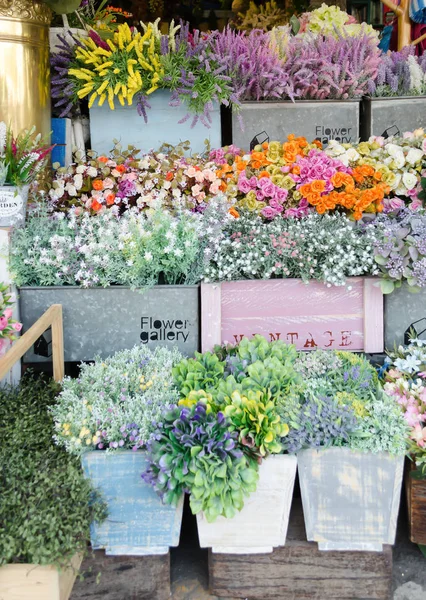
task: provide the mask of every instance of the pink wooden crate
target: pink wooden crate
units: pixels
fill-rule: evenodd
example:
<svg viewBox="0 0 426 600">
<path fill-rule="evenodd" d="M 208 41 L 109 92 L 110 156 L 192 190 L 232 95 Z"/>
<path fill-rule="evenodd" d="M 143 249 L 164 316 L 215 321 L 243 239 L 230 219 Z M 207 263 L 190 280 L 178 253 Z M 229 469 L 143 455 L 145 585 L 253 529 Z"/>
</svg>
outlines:
<svg viewBox="0 0 426 600">
<path fill-rule="evenodd" d="M 307 350 L 322 348 L 370 352 L 382 352 L 384 347 L 383 322 L 383 296 L 377 278 L 349 278 L 347 287 L 330 287 L 318 282 L 303 283 L 300 279 L 264 280 L 247 280 L 201 285 L 202 325 L 202 351 L 211 350 L 215 344 L 236 343 L 244 337 L 260 334 L 270 341 L 278 339 L 295 344 L 298 349 Z"/>
</svg>

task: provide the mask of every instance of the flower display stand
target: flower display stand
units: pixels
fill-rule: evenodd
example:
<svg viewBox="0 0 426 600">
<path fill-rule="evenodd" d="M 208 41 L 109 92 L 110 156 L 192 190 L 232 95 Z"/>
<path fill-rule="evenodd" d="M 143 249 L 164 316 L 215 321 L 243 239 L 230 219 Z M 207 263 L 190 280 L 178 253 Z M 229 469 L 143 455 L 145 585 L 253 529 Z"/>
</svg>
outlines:
<svg viewBox="0 0 426 600">
<path fill-rule="evenodd" d="M 219 105 L 215 107 L 211 114 L 212 118 L 211 128 L 207 128 L 200 121 L 191 129 L 192 120 L 191 116 L 185 123 L 178 124 L 187 114 L 186 106 L 173 107 L 169 106 L 170 98 L 170 93 L 164 90 L 158 90 L 149 97 L 150 109 L 147 109 L 148 123 L 138 113 L 135 104 L 123 107 L 117 103 L 115 110 L 111 110 L 107 104 L 101 107 L 94 105 L 90 110 L 91 149 L 100 154 L 106 154 L 113 148 L 112 140 L 117 139 L 125 149 L 131 144 L 145 153 L 152 149 L 156 150 L 167 140 L 168 144 L 175 145 L 186 140 L 190 141 L 192 152 L 204 152 L 205 148 L 204 142 L 207 138 L 213 148 L 221 147 L 221 126 Z"/>
<path fill-rule="evenodd" d="M 402 136 L 402 132 L 413 131 L 421 127 L 426 126 L 426 98 L 423 96 L 413 96 L 411 97 L 363 98 L 361 110 L 361 140 L 366 141 L 371 135 L 380 136 L 387 130 L 393 128 L 388 132 L 392 134 L 397 133 L 396 127 Z"/>
<path fill-rule="evenodd" d="M 354 550 L 381 551 L 384 544 L 394 544 L 395 538 L 403 474 L 404 456 L 393 457 L 386 453 L 368 453 L 356 452 L 346 448 L 328 448 L 319 450 L 309 449 L 298 452 L 299 475 L 307 537 L 308 541 L 316 541 L 320 550 Z"/>
<path fill-rule="evenodd" d="M 426 545 L 426 479 L 418 479 L 413 476 L 415 468 L 411 462 L 410 467 L 407 471 L 405 479 L 405 483 L 408 509 L 410 536 L 410 540 L 417 544 Z"/>
<path fill-rule="evenodd" d="M 170 600 L 171 596 L 170 567 L 170 553 L 153 556 L 107 556 L 104 551 L 97 550 L 84 560 L 82 567 L 86 574 L 84 580 L 76 582 L 73 589 L 72 600 L 86 600 L 91 596 L 104 600 Z M 101 578 L 97 581 L 97 573 L 101 573 Z"/>
<path fill-rule="evenodd" d="M 294 343 L 300 350 L 312 350 L 318 347 L 352 351 L 383 352 L 383 297 L 379 283 L 375 278 L 359 278 L 348 278 L 348 287 L 330 287 L 315 281 L 305 284 L 299 279 L 252 280 L 226 282 L 219 284 L 201 284 L 202 352 L 212 350 L 215 344 L 238 343 L 244 337 L 260 334 L 270 341 L 278 339 L 288 343 Z"/>
<path fill-rule="evenodd" d="M 8 564 L 0 568 L 0 600 L 69 600 L 74 582 L 78 573 L 82 560 L 81 555 L 75 555 L 71 561 L 69 568 L 64 569 L 60 571 L 54 566 L 43 566 L 31 564 Z"/>
<path fill-rule="evenodd" d="M 234 116 L 232 120 L 232 143 L 237 146 L 248 150 L 252 139 L 261 132 L 265 131 L 269 137 L 270 141 L 285 141 L 288 135 L 296 132 L 297 136 L 304 136 L 309 142 L 319 138 L 326 145 L 330 139 L 335 139 L 343 143 L 355 142 L 359 139 L 360 113 L 360 104 L 359 100 L 337 101 L 330 100 L 320 101 L 307 101 L 303 100 L 294 102 L 289 101 L 275 102 L 243 102 L 239 114 L 242 118 L 244 130 L 242 130 L 238 119 Z"/>
<path fill-rule="evenodd" d="M 422 289 L 419 293 L 411 293 L 405 284 L 394 290 L 391 294 L 385 295 L 384 299 L 385 313 L 385 347 L 389 350 L 393 349 L 395 344 L 404 344 L 404 334 L 414 322 L 424 318 L 426 319 L 426 289 Z M 415 326 L 418 333 L 426 328 L 426 320 Z"/>
<path fill-rule="evenodd" d="M 124 450 L 113 453 L 98 451 L 89 451 L 83 455 L 82 462 L 85 473 L 103 493 L 108 506 L 108 518 L 102 525 L 91 524 L 91 541 L 93 550 L 104 549 L 107 555 L 133 556 L 162 555 L 169 553 L 169 548 L 179 545 L 183 506 L 183 495 L 177 507 L 164 505 L 151 486 L 143 481 L 141 476 L 147 465 L 145 453 L 141 451 Z"/>
<path fill-rule="evenodd" d="M 276 549 L 270 554 L 236 555 L 209 553 L 209 581 L 210 593 L 221 598 L 249 598 L 255 600 L 341 600 L 389 600 L 391 596 L 392 582 L 392 546 L 385 546 L 381 552 L 353 551 L 320 551 L 316 543 L 306 541 L 302 510 L 300 500 L 295 499 L 293 503 L 285 547 Z"/>
<path fill-rule="evenodd" d="M 178 348 L 184 355 L 192 355 L 199 347 L 199 286 L 167 286 L 156 286 L 143 292 L 120 286 L 86 289 L 62 286 L 54 287 L 22 287 L 19 292 L 20 300 L 21 320 L 25 332 L 52 303 L 62 304 L 64 317 L 64 341 L 65 361 L 84 361 L 93 360 L 95 356 L 107 357 L 118 351 L 141 343 L 153 348 L 158 345 Z M 50 338 L 46 335 L 34 345 L 34 349 L 25 355 L 24 362 L 39 362 L 48 361 L 51 350 Z"/>
<path fill-rule="evenodd" d="M 288 455 L 270 456 L 259 466 L 259 480 L 256 491 L 249 496 L 245 501 L 243 509 L 232 519 L 221 517 L 209 524 L 202 513 L 197 514 L 197 522 L 200 547 L 211 547 L 213 552 L 236 554 L 244 554 L 272 552 L 274 547 L 279 547 L 285 544 L 297 465 L 297 457 Z"/>
</svg>

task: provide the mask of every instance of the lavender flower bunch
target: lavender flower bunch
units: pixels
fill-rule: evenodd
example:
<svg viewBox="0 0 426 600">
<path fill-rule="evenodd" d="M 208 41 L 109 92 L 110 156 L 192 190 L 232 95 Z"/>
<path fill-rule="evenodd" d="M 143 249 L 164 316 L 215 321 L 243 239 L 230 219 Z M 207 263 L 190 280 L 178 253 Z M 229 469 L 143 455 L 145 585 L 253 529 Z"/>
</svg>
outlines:
<svg viewBox="0 0 426 600">
<path fill-rule="evenodd" d="M 319 36 L 307 35 L 291 39 L 287 49 L 287 59 L 284 65 L 284 69 L 288 76 L 290 85 L 294 91 L 294 95 L 302 99 L 348 99 L 360 97 L 367 92 L 370 80 L 376 77 L 380 61 L 380 54 L 375 37 L 366 34 L 354 37 L 342 33 L 337 39 L 332 36 Z"/>
<path fill-rule="evenodd" d="M 395 215 L 380 215 L 372 226 L 375 231 L 376 240 L 374 252 L 376 261 L 381 271 L 381 285 L 384 293 L 391 293 L 394 289 L 400 287 L 405 281 L 411 291 L 417 291 L 422 288 L 426 287 L 426 213 L 422 210 L 414 212 L 408 209 L 403 209 Z"/>
<path fill-rule="evenodd" d="M 222 64 L 219 57 L 213 52 L 207 36 L 196 29 L 191 35 L 188 23 L 182 23 L 174 42 L 174 48 L 170 49 L 170 40 L 168 36 L 163 35 L 160 42 L 165 72 L 161 85 L 172 90 L 171 106 L 178 106 L 183 102 L 187 105 L 189 112 L 179 123 L 185 122 L 192 115 L 192 128 L 200 120 L 204 126 L 210 127 L 211 121 L 211 113 L 214 101 L 228 106 L 230 101 L 237 102 L 237 97 L 232 91 L 230 78 L 226 71 L 226 65 Z"/>
<path fill-rule="evenodd" d="M 278 98 L 295 98 L 289 75 L 282 60 L 275 49 L 271 47 L 269 35 L 259 30 L 248 32 L 235 32 L 228 27 L 221 32 L 213 32 L 209 39 L 209 44 L 220 63 L 225 66 L 225 73 L 232 81 L 232 87 L 233 91 L 232 102 L 237 103 L 244 100 L 270 100 Z"/>
<path fill-rule="evenodd" d="M 404 48 L 400 51 L 382 55 L 378 70 L 376 81 L 371 81 L 369 88 L 371 95 L 379 97 L 388 96 L 421 95 L 425 93 L 426 89 L 426 55 L 418 59 L 414 54 L 414 46 L 409 46 Z"/>
<path fill-rule="evenodd" d="M 256 461 L 247 457 L 238 445 L 238 432 L 231 430 L 231 422 L 220 411 L 217 415 L 211 412 L 205 403 L 199 402 L 190 408 L 183 406 L 173 406 L 166 411 L 148 443 L 148 453 L 149 467 L 142 476 L 144 480 L 153 486 L 164 502 L 176 505 L 184 491 L 190 492 L 190 507 L 194 514 L 203 511 L 208 521 L 213 521 L 220 515 L 231 518 L 244 506 L 244 497 L 255 490 L 258 478 Z"/>
<path fill-rule="evenodd" d="M 68 70 L 74 68 L 80 68 L 75 56 L 75 48 L 82 44 L 70 33 L 68 39 L 64 36 L 58 36 L 61 43 L 57 46 L 55 54 L 51 54 L 50 60 L 51 68 L 51 95 L 53 102 L 53 107 L 59 118 L 70 118 L 80 115 L 79 99 L 77 93 L 78 89 L 76 80 L 68 77 Z M 70 37 L 74 40 L 75 44 L 70 43 Z"/>
</svg>

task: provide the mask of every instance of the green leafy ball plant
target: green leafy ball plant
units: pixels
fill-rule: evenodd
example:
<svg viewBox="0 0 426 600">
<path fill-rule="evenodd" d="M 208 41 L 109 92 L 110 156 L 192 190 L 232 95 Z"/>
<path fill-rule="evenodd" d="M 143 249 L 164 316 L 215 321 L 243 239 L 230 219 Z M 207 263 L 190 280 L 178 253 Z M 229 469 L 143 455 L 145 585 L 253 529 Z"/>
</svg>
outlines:
<svg viewBox="0 0 426 600">
<path fill-rule="evenodd" d="M 91 521 L 102 522 L 106 516 L 105 505 L 99 495 L 82 473 L 80 461 L 55 445 L 53 439 L 54 426 L 48 407 L 55 404 L 59 385 L 51 381 L 26 375 L 18 387 L 0 389 L 0 566 L 12 563 L 19 563 L 67 567 L 75 553 L 85 553 L 90 537 L 89 528 Z"/>
</svg>

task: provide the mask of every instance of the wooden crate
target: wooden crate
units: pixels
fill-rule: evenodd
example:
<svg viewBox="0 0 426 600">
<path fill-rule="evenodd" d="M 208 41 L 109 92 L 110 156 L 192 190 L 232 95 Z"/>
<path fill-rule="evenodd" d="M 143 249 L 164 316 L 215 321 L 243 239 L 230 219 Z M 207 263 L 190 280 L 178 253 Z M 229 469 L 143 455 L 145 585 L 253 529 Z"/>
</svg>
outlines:
<svg viewBox="0 0 426 600">
<path fill-rule="evenodd" d="M 275 550 L 272 554 L 236 555 L 209 553 L 209 575 L 210 593 L 223 598 L 246 598 L 253 600 L 389 600 L 391 596 L 392 561 L 392 547 L 387 545 L 382 552 L 348 551 L 319 551 L 316 543 L 306 541 L 301 501 L 295 498 L 291 514 L 286 546 Z"/>
<path fill-rule="evenodd" d="M 308 284 L 299 279 L 247 280 L 201 285 L 202 352 L 211 350 L 215 344 L 238 343 L 244 337 L 260 334 L 270 341 L 278 339 L 288 343 L 293 343 L 301 350 L 313 350 L 318 347 L 322 348 L 376 353 L 383 351 L 383 297 L 378 278 L 348 278 L 348 287 L 328 287 L 323 283 L 312 281 Z"/>
<path fill-rule="evenodd" d="M 83 562 L 82 571 L 87 573 L 82 581 L 77 581 L 70 600 L 86 600 L 90 598 L 102 600 L 170 600 L 171 596 L 170 577 L 170 555 L 148 556 L 107 556 L 104 551 L 97 551 Z"/>
<path fill-rule="evenodd" d="M 415 468 L 414 464 L 410 461 L 410 465 L 407 470 L 405 480 L 409 521 L 410 539 L 414 543 L 422 545 L 426 545 L 426 479 L 415 479 L 410 475 Z"/>
<path fill-rule="evenodd" d="M 73 558 L 70 568 L 59 571 L 55 566 L 42 566 L 30 564 L 12 564 L 4 566 L 0 568 L 0 600 L 69 600 L 74 582 L 82 561 L 81 556 L 77 555 Z"/>
</svg>

